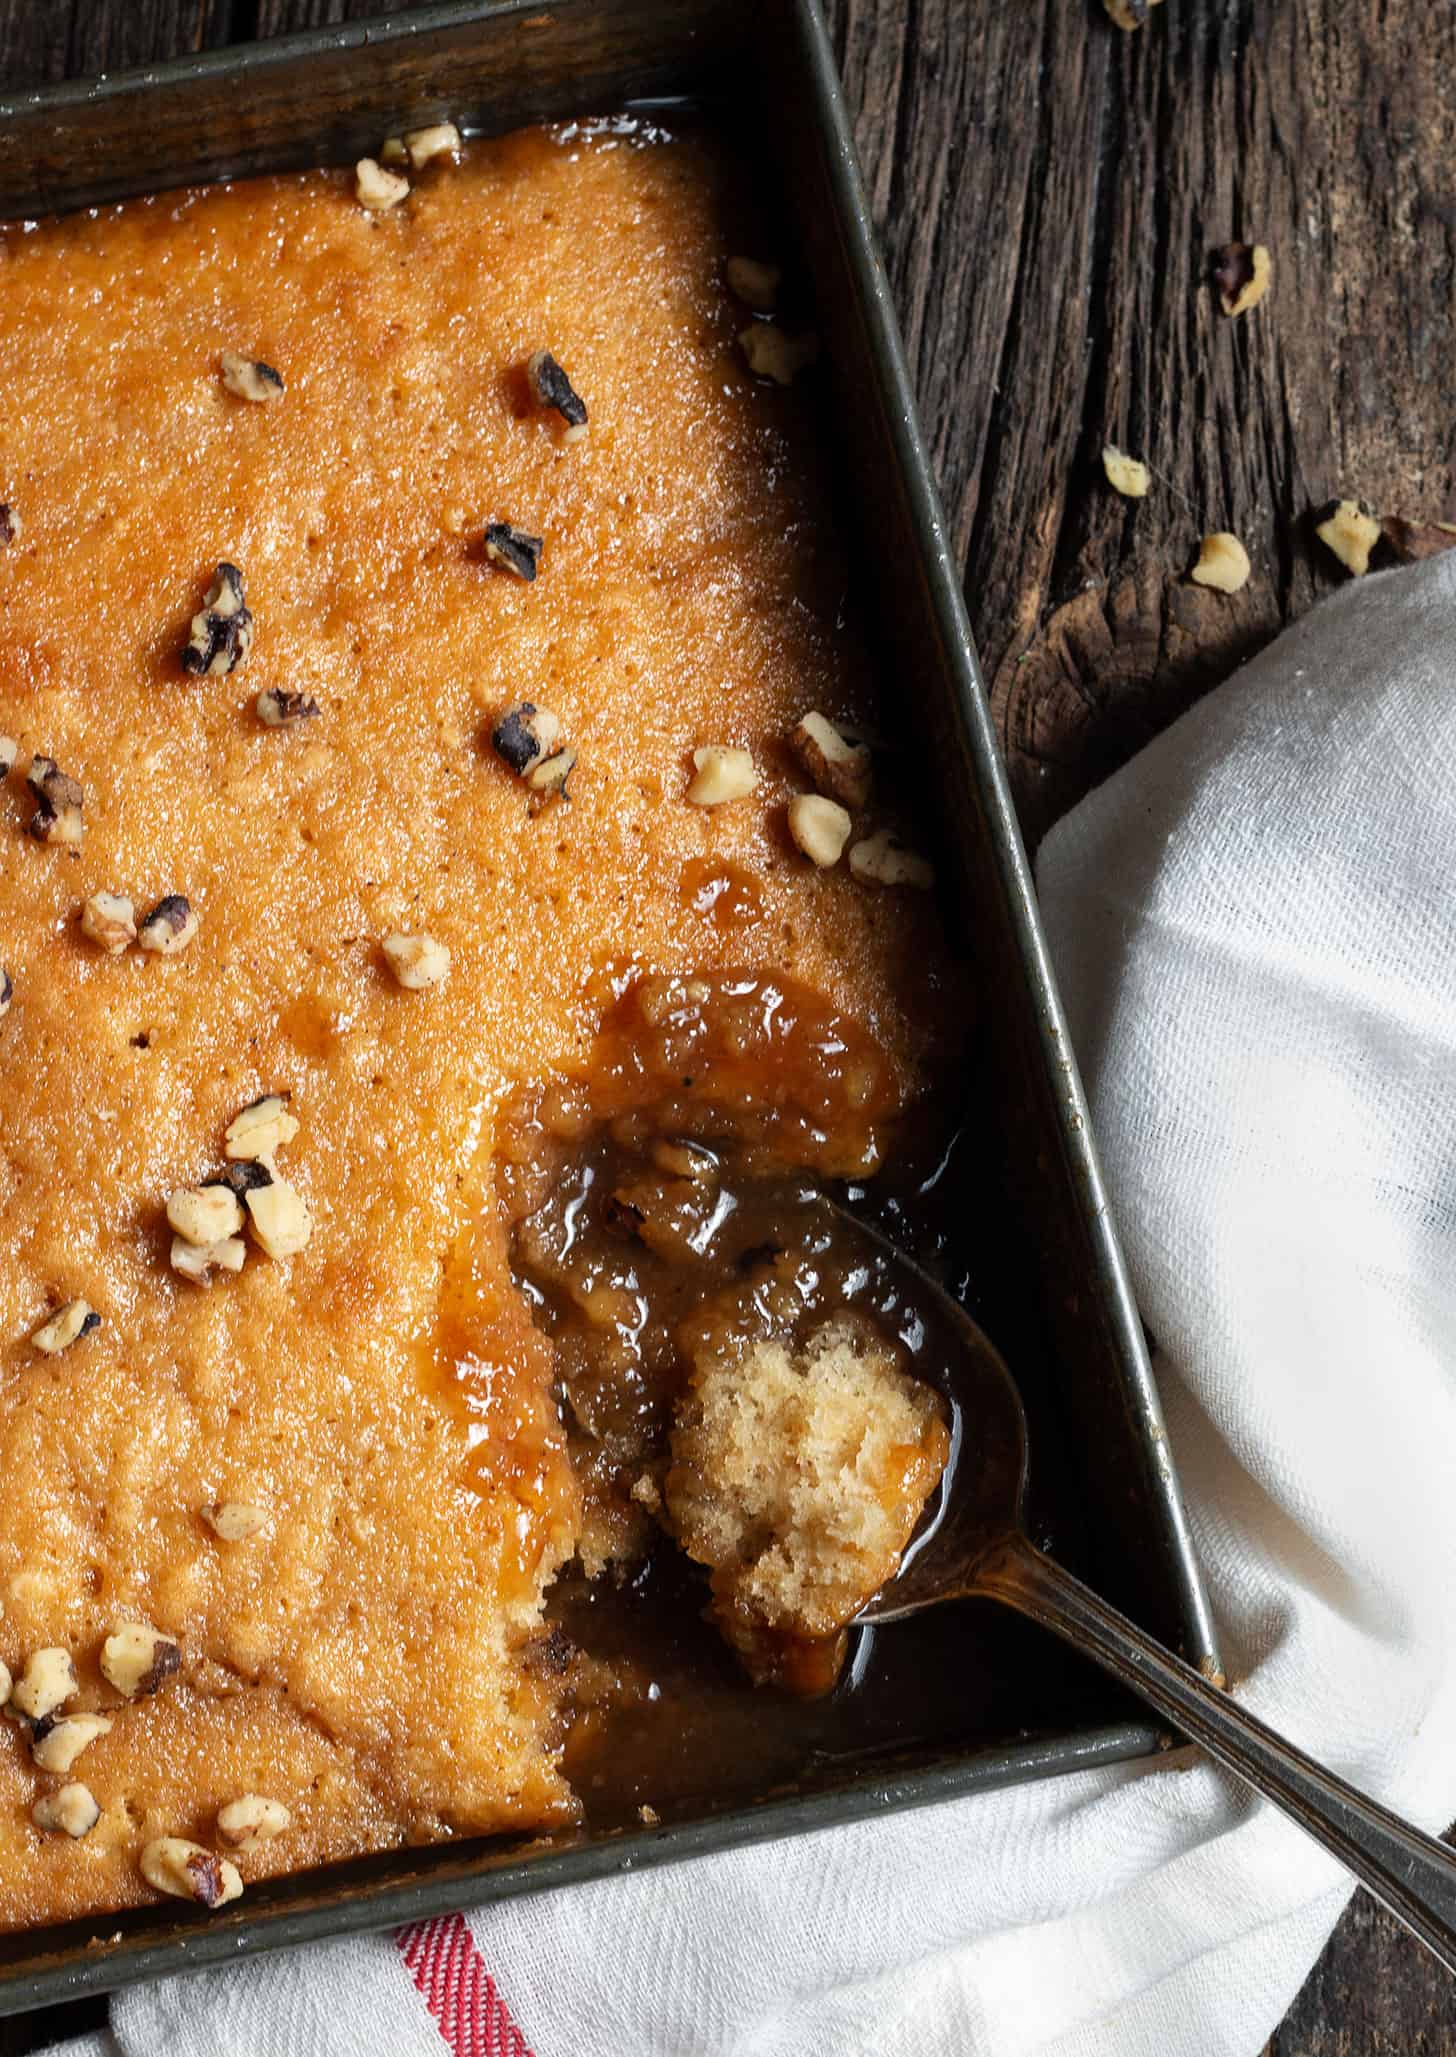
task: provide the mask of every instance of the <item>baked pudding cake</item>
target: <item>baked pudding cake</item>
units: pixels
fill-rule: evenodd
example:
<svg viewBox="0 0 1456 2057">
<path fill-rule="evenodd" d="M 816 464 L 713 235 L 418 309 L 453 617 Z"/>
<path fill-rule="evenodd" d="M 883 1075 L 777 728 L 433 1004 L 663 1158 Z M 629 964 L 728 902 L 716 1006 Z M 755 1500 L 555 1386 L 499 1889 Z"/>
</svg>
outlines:
<svg viewBox="0 0 1456 2057">
<path fill-rule="evenodd" d="M 0 1207 L 0 1701 L 0 1927 L 169 1896 L 219 1906 L 251 1879 L 409 1840 L 569 1825 L 580 1813 L 561 1747 L 586 1674 L 543 1610 L 558 1576 L 612 1580 L 667 1533 L 705 1570 L 700 1595 L 766 1691 L 831 1683 L 854 1609 L 891 1572 L 947 1460 L 947 1425 L 890 1325 L 844 1303 L 853 1259 L 814 1220 L 814 1182 L 871 1175 L 895 1152 L 900 1116 L 943 1080 L 957 989 L 900 769 L 864 735 L 875 709 L 813 448 L 813 324 L 713 141 L 615 121 L 467 144 L 441 123 L 352 168 L 186 191 L 0 232 Z"/>
</svg>

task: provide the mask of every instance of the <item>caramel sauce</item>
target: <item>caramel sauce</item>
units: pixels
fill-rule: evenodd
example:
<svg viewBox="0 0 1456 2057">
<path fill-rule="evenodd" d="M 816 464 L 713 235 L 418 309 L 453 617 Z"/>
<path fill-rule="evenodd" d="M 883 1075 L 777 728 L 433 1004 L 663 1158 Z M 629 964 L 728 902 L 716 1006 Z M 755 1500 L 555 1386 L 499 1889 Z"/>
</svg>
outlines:
<svg viewBox="0 0 1456 2057">
<path fill-rule="evenodd" d="M 699 1622 L 709 1597 L 706 1577 L 677 1556 L 656 1525 L 669 1428 L 694 1349 L 773 1336 L 796 1346 L 827 1315 L 853 1306 L 892 1338 L 908 1367 L 940 1385 L 952 1346 L 927 1296 L 906 1296 L 904 1275 L 863 1230 L 820 1203 L 827 1184 L 873 1180 L 904 1126 L 893 1076 L 873 1038 L 811 990 L 786 977 L 730 971 L 695 977 L 636 976 L 624 986 L 581 1073 L 524 1087 L 505 1108 L 497 1132 L 494 1173 L 514 1279 L 543 1339 L 550 1338 L 570 1454 L 583 1494 L 583 1569 L 559 1584 L 552 1616 L 586 1655 L 573 1674 L 568 1764 L 578 1766 L 585 1796 L 625 1790 L 599 1763 L 620 1747 L 624 1721 L 656 1731 L 663 1643 L 683 1636 L 696 1655 L 674 1673 L 671 1715 L 719 1726 L 724 1685 L 733 1710 L 756 1692 Z M 850 1639 L 797 1637 L 744 1622 L 732 1637 L 757 1672 L 789 1690 L 758 1692 L 759 1707 L 829 1692 L 839 1676 Z M 657 1618 L 647 1625 L 638 1595 Z"/>
<path fill-rule="evenodd" d="M 752 875 L 732 860 L 706 855 L 692 859 L 684 868 L 682 879 L 683 900 L 695 913 L 707 919 L 721 931 L 756 923 L 764 913 L 762 893 Z"/>
</svg>

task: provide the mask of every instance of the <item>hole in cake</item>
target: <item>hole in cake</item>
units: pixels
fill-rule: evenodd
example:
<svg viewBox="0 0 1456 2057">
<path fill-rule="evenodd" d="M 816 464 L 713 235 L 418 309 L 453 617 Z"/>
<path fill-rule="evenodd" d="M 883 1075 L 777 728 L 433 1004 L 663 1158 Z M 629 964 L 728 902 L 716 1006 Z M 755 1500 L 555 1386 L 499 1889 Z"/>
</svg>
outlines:
<svg viewBox="0 0 1456 2057">
<path fill-rule="evenodd" d="M 893 1572 L 937 1486 L 951 1449 L 946 1405 L 914 1373 L 939 1343 L 928 1310 L 907 1305 L 869 1237 L 814 1203 L 824 1183 L 872 1176 L 893 1148 L 898 1109 L 888 1067 L 872 1038 L 808 988 L 784 977 L 724 972 L 695 977 L 627 978 L 584 1072 L 524 1087 L 507 1107 L 497 1137 L 495 1170 L 515 1283 L 554 1349 L 556 1391 L 583 1506 L 576 1555 L 584 1577 L 628 1581 L 667 1537 L 708 1576 L 698 1598 L 753 1679 L 810 1695 L 829 1691 L 843 1667 L 847 1623 Z"/>
</svg>

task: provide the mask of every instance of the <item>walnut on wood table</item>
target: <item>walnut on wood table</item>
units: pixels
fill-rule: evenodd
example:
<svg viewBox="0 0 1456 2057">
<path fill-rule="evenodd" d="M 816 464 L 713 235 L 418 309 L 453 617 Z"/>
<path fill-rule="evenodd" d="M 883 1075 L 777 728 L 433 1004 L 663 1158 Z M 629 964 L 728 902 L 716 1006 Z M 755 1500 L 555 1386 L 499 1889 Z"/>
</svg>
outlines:
<svg viewBox="0 0 1456 2057">
<path fill-rule="evenodd" d="M 1456 513 L 1448 426 L 1456 416 L 1456 213 L 1448 171 L 1456 128 L 1456 11 L 1411 0 L 1169 0 L 1129 35 L 1090 0 L 826 0 L 931 443 L 1023 820 L 1032 839 L 1083 792 L 1346 573 L 1313 537 L 1313 512 L 1335 497 L 1362 497 L 1381 514 L 1428 522 Z M 0 0 L 0 86 L 16 87 L 381 10 L 369 0 Z M 1433 2057 L 1450 2049 L 1446 1978 L 1368 1901 L 1355 1904 L 1270 2049 L 1273 2057 Z M 1273 260 L 1270 292 L 1248 315 L 1224 316 L 1209 282 L 1211 253 L 1232 239 L 1266 244 Z M 1238 534 L 1253 563 L 1248 586 L 1231 596 L 1188 583 L 1201 536 L 1214 529 Z M 99 2002 L 0 2025 L 0 2057 L 37 2046 L 100 2018 Z M 1145 499 L 1122 500 L 1105 484 L 1100 453 L 1109 440 L 1145 459 L 1154 477 Z"/>
</svg>

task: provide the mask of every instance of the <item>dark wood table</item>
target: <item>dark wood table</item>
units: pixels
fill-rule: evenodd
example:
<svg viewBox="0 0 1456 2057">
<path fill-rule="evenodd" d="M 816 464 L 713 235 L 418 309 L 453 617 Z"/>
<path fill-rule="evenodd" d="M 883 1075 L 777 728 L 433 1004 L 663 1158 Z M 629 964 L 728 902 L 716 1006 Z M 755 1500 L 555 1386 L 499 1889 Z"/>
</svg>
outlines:
<svg viewBox="0 0 1456 2057">
<path fill-rule="evenodd" d="M 1362 497 L 1380 514 L 1429 521 L 1454 514 L 1450 428 L 1456 417 L 1456 8 L 1429 0 L 1169 0 L 1133 35 L 1112 27 L 1099 0 L 827 0 L 929 435 L 1025 826 L 1032 841 L 1073 800 L 1343 574 L 1314 538 L 1312 512 L 1334 495 Z M 0 84 L 17 87 L 380 10 L 382 0 L 0 0 Z M 1384 1915 L 1357 1900 L 1268 2051 L 1275 2057 L 1435 2057 L 1456 2047 L 1448 1982 Z M 1232 321 L 1208 288 L 1209 251 L 1235 237 L 1269 246 L 1274 283 L 1260 308 Z M 1186 582 L 1201 534 L 1219 528 L 1241 535 L 1254 565 L 1249 586 L 1232 599 Z M 1121 501 L 1102 482 L 1101 449 L 1108 440 L 1145 457 L 1155 476 L 1146 500 Z M 95 2005 L 0 2026 L 0 2057 L 88 2025 L 102 2012 Z"/>
</svg>

